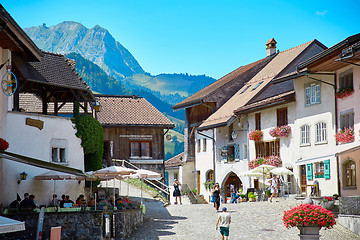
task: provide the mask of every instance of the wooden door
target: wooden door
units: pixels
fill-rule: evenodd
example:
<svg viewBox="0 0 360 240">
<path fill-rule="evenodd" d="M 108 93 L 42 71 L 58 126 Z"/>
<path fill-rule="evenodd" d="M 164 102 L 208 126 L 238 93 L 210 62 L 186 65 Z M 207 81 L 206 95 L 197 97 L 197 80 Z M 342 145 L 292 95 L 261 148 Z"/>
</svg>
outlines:
<svg viewBox="0 0 360 240">
<path fill-rule="evenodd" d="M 258 179 L 254 179 L 254 189 L 259 189 L 259 183 Z"/>
<path fill-rule="evenodd" d="M 302 193 L 306 192 L 307 179 L 306 172 L 306 165 L 301 165 L 301 191 Z"/>
<path fill-rule="evenodd" d="M 197 184 L 198 194 L 200 194 L 200 171 L 197 171 Z"/>
</svg>

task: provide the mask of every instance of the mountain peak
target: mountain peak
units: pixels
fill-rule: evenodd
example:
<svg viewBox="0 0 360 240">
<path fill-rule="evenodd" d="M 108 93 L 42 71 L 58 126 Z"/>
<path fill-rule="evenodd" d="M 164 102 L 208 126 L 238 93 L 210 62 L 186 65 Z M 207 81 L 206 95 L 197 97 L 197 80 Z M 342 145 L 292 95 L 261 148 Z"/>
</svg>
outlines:
<svg viewBox="0 0 360 240">
<path fill-rule="evenodd" d="M 100 66 L 109 75 L 119 80 L 137 73 L 144 73 L 144 71 L 136 60 L 127 49 L 114 39 L 108 31 L 100 26 L 96 25 L 90 29 L 87 28 L 80 23 L 73 21 L 65 21 L 50 27 L 43 25 L 38 27 L 24 28 L 25 31 L 39 47 L 45 51 L 66 54 L 72 52 L 78 53 L 87 59 Z"/>
</svg>

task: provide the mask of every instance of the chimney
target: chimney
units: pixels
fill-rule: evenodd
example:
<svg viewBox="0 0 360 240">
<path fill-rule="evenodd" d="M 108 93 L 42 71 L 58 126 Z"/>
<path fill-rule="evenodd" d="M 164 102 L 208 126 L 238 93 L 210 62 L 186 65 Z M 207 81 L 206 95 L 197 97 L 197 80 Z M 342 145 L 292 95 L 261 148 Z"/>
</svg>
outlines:
<svg viewBox="0 0 360 240">
<path fill-rule="evenodd" d="M 266 47 L 267 57 L 275 53 L 276 53 L 276 43 L 277 43 L 274 38 L 272 38 L 268 40 L 266 44 Z"/>
</svg>

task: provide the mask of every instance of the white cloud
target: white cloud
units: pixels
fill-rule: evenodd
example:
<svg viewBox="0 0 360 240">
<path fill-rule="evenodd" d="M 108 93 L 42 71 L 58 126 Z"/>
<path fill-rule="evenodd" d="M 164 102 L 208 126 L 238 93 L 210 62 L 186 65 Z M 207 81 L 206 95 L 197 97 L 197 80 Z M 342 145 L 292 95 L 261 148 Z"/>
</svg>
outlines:
<svg viewBox="0 0 360 240">
<path fill-rule="evenodd" d="M 321 16 L 325 16 L 327 14 L 327 10 L 322 10 L 324 11 L 319 12 L 321 11 L 316 11 L 316 14 Z"/>
</svg>

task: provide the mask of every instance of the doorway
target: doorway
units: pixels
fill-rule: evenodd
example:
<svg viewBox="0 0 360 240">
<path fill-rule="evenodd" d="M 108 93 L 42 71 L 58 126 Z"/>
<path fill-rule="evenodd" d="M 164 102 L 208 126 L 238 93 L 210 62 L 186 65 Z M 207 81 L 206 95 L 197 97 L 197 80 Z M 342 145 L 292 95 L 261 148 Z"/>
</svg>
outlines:
<svg viewBox="0 0 360 240">
<path fill-rule="evenodd" d="M 225 192 L 223 193 L 224 199 L 224 203 L 226 203 L 228 198 L 231 198 L 231 195 L 233 191 L 238 189 L 242 187 L 242 183 L 238 176 L 234 173 L 232 171 L 225 182 L 223 191 Z"/>
<path fill-rule="evenodd" d="M 301 172 L 300 170 L 301 174 L 301 193 L 305 193 L 306 191 L 307 180 L 306 175 L 306 165 L 301 165 Z"/>
</svg>

